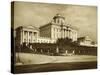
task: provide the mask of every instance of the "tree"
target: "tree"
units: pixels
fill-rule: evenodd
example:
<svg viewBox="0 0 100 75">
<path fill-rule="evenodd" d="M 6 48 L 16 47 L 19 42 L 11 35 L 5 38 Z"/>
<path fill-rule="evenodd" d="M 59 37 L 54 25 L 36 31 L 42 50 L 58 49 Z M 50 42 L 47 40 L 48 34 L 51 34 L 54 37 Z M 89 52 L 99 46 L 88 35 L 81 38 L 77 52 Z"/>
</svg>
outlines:
<svg viewBox="0 0 100 75">
<path fill-rule="evenodd" d="M 72 43 L 72 39 L 68 38 L 61 38 L 57 40 L 57 45 L 71 45 Z"/>
</svg>

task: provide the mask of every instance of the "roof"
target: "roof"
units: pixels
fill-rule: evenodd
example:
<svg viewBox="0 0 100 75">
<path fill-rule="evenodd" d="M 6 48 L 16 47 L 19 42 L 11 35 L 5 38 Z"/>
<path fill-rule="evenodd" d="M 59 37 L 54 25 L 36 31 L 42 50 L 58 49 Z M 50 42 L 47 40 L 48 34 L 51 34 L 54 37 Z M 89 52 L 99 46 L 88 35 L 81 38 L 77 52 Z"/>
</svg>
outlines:
<svg viewBox="0 0 100 75">
<path fill-rule="evenodd" d="M 67 25 L 63 25 L 63 26 L 71 28 L 75 30 L 78 30 L 78 28 L 74 26 L 70 25 L 70 26 L 66 24 Z"/>
<path fill-rule="evenodd" d="M 25 28 L 26 28 L 38 30 L 40 29 L 32 25 L 28 25 L 30 26 L 20 26 L 16 28 L 16 30 L 18 29 Z"/>
<path fill-rule="evenodd" d="M 52 24 L 51 22 L 49 23 L 48 23 L 44 25 L 39 27 L 39 29 L 52 25 L 61 26 L 63 25 Z M 74 26 L 71 26 L 70 24 L 70 26 L 66 24 L 62 26 L 64 26 L 70 28 L 74 30 L 78 30 L 78 28 Z"/>
<path fill-rule="evenodd" d="M 48 23 L 44 25 L 39 27 L 39 29 L 40 29 L 47 26 L 51 25 L 51 23 Z"/>
<path fill-rule="evenodd" d="M 78 40 L 86 39 L 85 38 L 85 37 L 79 37 Z"/>
<path fill-rule="evenodd" d="M 79 37 L 78 40 L 92 40 L 87 36 L 82 36 L 84 37 Z"/>
<path fill-rule="evenodd" d="M 64 19 L 66 18 L 60 15 L 61 14 L 57 14 L 52 18 L 54 19 L 59 18 L 63 18 Z"/>
</svg>

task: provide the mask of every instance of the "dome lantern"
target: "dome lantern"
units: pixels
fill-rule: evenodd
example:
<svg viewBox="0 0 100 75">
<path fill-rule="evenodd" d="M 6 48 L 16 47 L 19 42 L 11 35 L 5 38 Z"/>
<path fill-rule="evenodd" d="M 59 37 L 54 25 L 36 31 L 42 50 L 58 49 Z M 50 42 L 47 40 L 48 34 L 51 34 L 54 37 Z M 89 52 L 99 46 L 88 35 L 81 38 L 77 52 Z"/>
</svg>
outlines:
<svg viewBox="0 0 100 75">
<path fill-rule="evenodd" d="M 60 25 L 65 24 L 65 17 L 61 16 L 60 14 L 56 14 L 53 18 L 53 22 L 56 24 Z"/>
</svg>

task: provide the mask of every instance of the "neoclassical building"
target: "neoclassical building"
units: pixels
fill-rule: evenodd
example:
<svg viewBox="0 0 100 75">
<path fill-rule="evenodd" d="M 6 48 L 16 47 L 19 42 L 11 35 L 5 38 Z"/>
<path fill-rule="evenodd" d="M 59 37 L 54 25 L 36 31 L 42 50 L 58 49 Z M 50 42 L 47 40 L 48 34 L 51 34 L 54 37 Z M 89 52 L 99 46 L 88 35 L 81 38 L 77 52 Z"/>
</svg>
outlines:
<svg viewBox="0 0 100 75">
<path fill-rule="evenodd" d="M 91 40 L 89 36 L 85 36 L 84 37 L 80 37 L 77 39 L 77 43 L 78 41 L 79 45 L 84 46 L 95 46 L 96 48 L 97 44 L 94 42 L 93 44 L 92 38 Z"/>
<path fill-rule="evenodd" d="M 60 38 L 69 38 L 73 40 L 71 41 L 77 41 L 77 29 L 76 29 L 69 25 L 65 22 L 65 17 L 61 16 L 60 14 L 56 14 L 52 19 L 51 22 L 48 23 L 48 24 L 41 26 L 38 28 L 34 26 L 20 26 L 17 28 L 16 29 L 16 40 L 18 44 L 21 44 L 25 42 L 28 43 L 56 43 L 57 39 Z"/>
<path fill-rule="evenodd" d="M 40 36 L 42 37 L 46 37 L 56 40 L 59 38 L 66 38 L 66 37 L 70 38 L 74 41 L 77 41 L 77 29 L 76 29 L 72 27 L 67 24 L 66 25 L 65 19 L 66 18 L 60 15 L 61 14 L 56 14 L 53 18 L 51 22 L 45 25 L 40 27 Z"/>
</svg>

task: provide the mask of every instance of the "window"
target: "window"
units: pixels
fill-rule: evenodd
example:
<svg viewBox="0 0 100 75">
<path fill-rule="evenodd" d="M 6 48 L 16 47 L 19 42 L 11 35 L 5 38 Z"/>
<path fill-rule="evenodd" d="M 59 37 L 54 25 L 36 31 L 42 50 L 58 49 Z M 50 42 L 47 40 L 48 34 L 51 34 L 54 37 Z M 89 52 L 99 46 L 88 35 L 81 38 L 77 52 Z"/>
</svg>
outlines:
<svg viewBox="0 0 100 75">
<path fill-rule="evenodd" d="M 58 23 L 60 23 L 60 20 L 58 18 Z"/>
<path fill-rule="evenodd" d="M 27 31 L 24 31 L 24 35 L 27 35 Z"/>
<path fill-rule="evenodd" d="M 32 34 L 32 32 L 29 32 L 29 36 L 33 35 Z"/>
<path fill-rule="evenodd" d="M 29 40 L 29 44 L 31 42 L 30 38 Z"/>
<path fill-rule="evenodd" d="M 32 41 L 35 42 L 35 40 Z"/>
<path fill-rule="evenodd" d="M 36 36 L 36 32 L 34 32 L 34 36 Z"/>
</svg>

